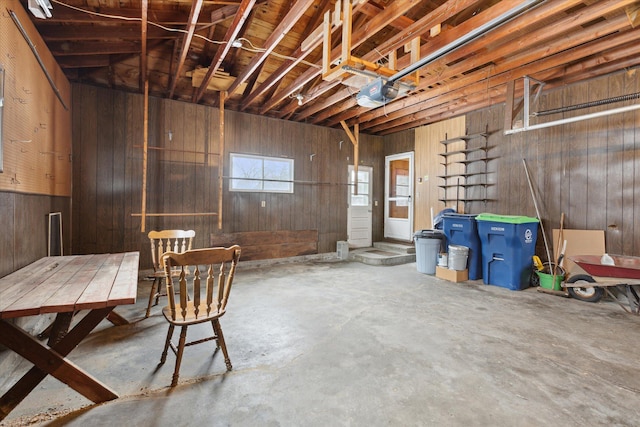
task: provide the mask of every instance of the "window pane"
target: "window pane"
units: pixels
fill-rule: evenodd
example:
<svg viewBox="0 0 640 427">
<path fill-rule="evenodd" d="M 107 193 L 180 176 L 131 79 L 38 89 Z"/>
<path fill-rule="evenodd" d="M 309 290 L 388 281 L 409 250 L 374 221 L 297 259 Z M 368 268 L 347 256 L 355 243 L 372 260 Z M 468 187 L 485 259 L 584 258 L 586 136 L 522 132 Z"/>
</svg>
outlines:
<svg viewBox="0 0 640 427">
<path fill-rule="evenodd" d="M 264 180 L 265 178 L 264 187 L 265 191 L 271 191 L 286 192 L 291 191 L 291 182 L 285 182 L 292 180 L 292 166 L 290 160 L 264 159 Z M 284 182 L 276 182 L 278 181 L 286 181 Z"/>
<path fill-rule="evenodd" d="M 250 180 L 246 178 L 262 178 L 262 159 L 257 158 L 231 155 L 231 176 L 239 178 L 244 178 L 242 179 L 234 179 L 231 183 L 231 188 L 238 190 L 260 190 L 262 187 L 262 181 L 258 180 Z"/>
<path fill-rule="evenodd" d="M 230 174 L 232 179 L 230 181 L 230 190 L 235 191 L 278 192 L 293 192 L 293 160 L 289 159 L 282 159 L 250 155 L 230 154 L 231 163 Z"/>
<path fill-rule="evenodd" d="M 358 196 L 353 195 L 351 198 L 351 205 L 354 206 L 368 206 L 368 196 L 366 195 L 356 195 Z"/>
</svg>

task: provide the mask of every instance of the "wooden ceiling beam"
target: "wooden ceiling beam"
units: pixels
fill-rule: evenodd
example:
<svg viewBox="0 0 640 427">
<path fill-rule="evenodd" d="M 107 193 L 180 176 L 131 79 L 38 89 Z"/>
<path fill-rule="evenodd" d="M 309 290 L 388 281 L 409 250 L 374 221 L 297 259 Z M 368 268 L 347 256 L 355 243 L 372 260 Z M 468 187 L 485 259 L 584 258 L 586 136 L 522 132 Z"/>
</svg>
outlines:
<svg viewBox="0 0 640 427">
<path fill-rule="evenodd" d="M 258 87 L 255 91 L 251 91 L 243 100 L 241 104 L 241 110 L 245 111 L 257 98 L 263 94 L 278 82 L 313 51 L 314 47 L 310 47 L 304 50 L 301 45 L 291 56 L 296 59 L 288 59 Z M 329 0 L 323 0 L 317 8 L 315 13 L 306 29 L 305 33 L 302 34 L 301 39 L 306 40 L 309 35 L 317 28 L 326 10 L 330 7 Z"/>
<path fill-rule="evenodd" d="M 141 52 L 141 43 L 139 39 L 138 41 L 119 41 L 115 42 L 103 41 L 84 41 L 80 42 L 74 41 L 70 41 L 60 42 L 62 41 L 49 42 L 47 45 L 52 54 L 58 57 L 62 56 L 85 55 L 97 55 L 131 53 L 137 53 Z M 138 39 L 141 37 L 139 33 Z"/>
<path fill-rule="evenodd" d="M 624 44 L 628 38 L 621 36 L 601 39 L 604 35 L 622 30 L 631 27 L 622 15 L 619 18 L 600 22 L 580 31 L 573 31 L 570 40 L 561 40 L 548 44 L 540 44 L 536 46 L 523 45 L 523 54 L 513 55 L 502 61 L 497 61 L 492 65 L 489 73 L 485 70 L 479 70 L 447 83 L 441 87 L 433 87 L 435 80 L 446 79 L 456 74 L 444 73 L 440 78 L 424 79 L 423 84 L 433 86 L 424 92 L 417 94 L 387 105 L 384 113 L 374 110 L 361 114 L 358 119 L 365 128 L 386 120 L 397 111 L 414 107 L 405 105 L 405 100 L 415 97 L 417 101 L 428 99 L 430 95 L 444 91 L 454 91 L 459 88 L 471 85 L 489 78 L 492 83 L 501 84 L 507 82 L 500 77 L 506 73 L 517 72 L 519 76 L 541 71 L 546 64 L 554 64 L 565 63 L 571 60 L 581 60 L 585 57 L 614 47 L 608 40 L 617 40 Z M 345 118 L 341 116 L 334 118 L 330 123 L 336 124 Z M 525 34 L 522 39 L 536 39 Z M 595 39 L 602 40 L 601 43 L 588 42 Z M 590 47 L 585 50 L 585 45 Z M 416 105 L 415 101 L 410 104 Z M 513 42 L 518 43 L 519 39 Z"/>
<path fill-rule="evenodd" d="M 47 24 L 61 23 L 66 25 L 70 24 L 87 23 L 122 23 L 127 21 L 118 17 L 141 20 L 141 8 L 93 8 L 87 7 L 83 8 L 87 12 L 83 12 L 66 7 L 61 3 L 57 3 L 52 17 L 47 19 Z M 167 26 L 183 26 L 189 22 L 189 15 L 179 10 L 165 9 L 161 10 L 153 9 L 148 9 L 148 20 L 155 23 Z M 206 16 L 200 24 L 210 24 L 209 18 Z M 102 16 L 94 14 L 99 12 Z"/>
<path fill-rule="evenodd" d="M 270 54 L 280 42 L 293 26 L 313 3 L 313 0 L 297 0 L 295 4 L 290 8 L 288 13 L 280 22 L 265 42 L 264 51 L 255 55 L 246 68 L 239 75 L 228 89 L 229 97 L 243 83 L 252 75 L 262 62 L 266 60 Z"/>
<path fill-rule="evenodd" d="M 65 57 L 57 58 L 57 62 L 60 67 L 64 69 L 83 68 L 90 68 L 109 67 L 111 63 L 109 55 L 93 55 L 89 56 L 69 56 Z"/>
<path fill-rule="evenodd" d="M 193 36 L 203 2 L 203 0 L 193 0 L 185 35 L 184 36 L 180 56 L 176 70 L 171 79 L 171 84 L 169 90 L 169 99 L 173 98 L 174 91 L 180 76 Z"/>
<path fill-rule="evenodd" d="M 487 97 L 481 97 L 482 94 L 450 100 L 445 99 L 436 107 L 423 112 L 425 114 L 416 114 L 405 116 L 405 120 L 396 121 L 394 127 L 384 127 L 378 134 L 385 135 L 444 120 L 506 101 L 506 84 L 502 93 L 503 87 L 493 88 Z M 575 65 L 581 68 L 580 72 L 572 75 L 563 65 L 549 71 L 563 76 L 554 83 L 545 82 L 545 88 L 549 90 L 589 79 L 603 76 L 622 69 L 639 65 L 637 57 L 640 52 L 640 44 L 632 43 L 626 48 L 622 49 L 622 53 L 630 55 L 621 60 L 611 62 L 604 65 L 599 61 L 587 70 L 582 68 L 585 64 Z"/>
<path fill-rule="evenodd" d="M 572 38 L 560 40 L 554 47 L 554 51 L 561 51 L 571 46 L 591 40 L 594 36 L 599 37 L 609 31 L 616 31 L 623 23 L 619 21 L 613 25 L 607 20 L 588 28 L 592 31 L 580 29 L 582 24 L 589 22 L 602 13 L 603 9 L 596 5 L 597 10 L 582 9 L 578 17 L 571 15 L 557 21 L 556 25 L 527 33 L 515 39 L 513 35 L 516 29 L 522 30 L 528 26 L 541 22 L 575 4 L 580 3 L 580 0 L 558 0 L 541 6 L 525 16 L 514 20 L 481 38 L 464 46 L 432 64 L 430 68 L 439 71 L 433 75 L 423 76 L 418 88 L 431 93 L 438 83 L 445 82 L 447 88 L 458 87 L 466 81 L 468 85 L 472 74 L 478 79 L 487 78 L 487 71 L 463 75 L 465 71 L 477 68 L 485 64 L 493 64 L 490 76 L 497 74 L 502 70 L 517 66 L 521 60 L 506 62 L 500 59 L 507 57 L 513 58 L 515 45 L 518 51 L 527 52 L 531 62 L 554 53 L 549 46 L 541 43 L 559 32 L 565 32 L 577 28 L 572 35 L 574 43 L 570 44 Z M 352 115 L 349 118 L 359 115 L 359 119 L 365 128 L 374 120 L 383 115 L 387 116 L 394 111 L 403 108 L 402 99 L 387 105 L 383 114 L 377 110 L 360 109 L 343 113 L 329 122 L 335 125 L 341 120 L 349 119 L 344 115 Z M 446 37 L 435 48 L 463 34 L 467 29 L 462 25 L 443 33 Z M 327 120 L 327 113 L 316 117 L 314 122 Z M 447 79 L 456 76 L 460 77 L 451 83 Z M 416 94 L 409 97 L 420 97 L 426 95 Z M 607 0 L 611 7 L 615 0 Z M 467 57 L 462 61 L 456 62 L 458 59 Z M 446 65 L 455 61 L 454 65 Z"/>
<path fill-rule="evenodd" d="M 637 56 L 640 51 L 640 31 L 626 31 L 624 37 L 607 37 L 595 42 L 579 46 L 548 58 L 544 58 L 534 64 L 526 64 L 491 78 L 488 85 L 486 81 L 479 81 L 474 84 L 462 87 L 456 90 L 435 90 L 429 98 L 404 109 L 390 114 L 382 120 L 377 120 L 366 123 L 369 130 L 374 133 L 385 131 L 391 128 L 396 128 L 398 123 L 402 124 L 406 119 L 417 119 L 432 112 L 437 111 L 438 106 L 444 103 L 450 103 L 458 99 L 469 99 L 474 96 L 485 96 L 488 92 L 504 87 L 506 93 L 506 85 L 511 81 L 529 75 L 538 80 L 545 82 L 545 89 L 564 83 L 564 77 L 571 77 L 573 81 L 579 81 L 607 73 L 616 69 L 619 65 L 608 68 L 606 64 L 622 60 L 632 64 L 638 65 L 640 61 Z M 562 58 L 568 56 L 573 65 L 567 68 L 566 63 Z"/>
<path fill-rule="evenodd" d="M 539 7 L 527 14 L 526 19 L 522 18 L 514 20 L 491 32 L 492 43 L 496 43 L 496 39 L 511 37 L 517 29 L 522 29 L 548 18 L 581 2 L 581 0 L 557 0 Z M 510 8 L 510 4 L 506 2 L 497 7 L 486 10 L 478 14 L 469 21 L 463 23 L 442 33 L 438 38 L 421 47 L 421 56 L 425 56 L 431 52 L 440 48 L 460 37 L 468 32 L 473 28 L 503 13 Z M 440 63 L 445 64 L 467 56 L 478 59 L 481 65 L 490 61 L 499 56 L 495 55 L 490 59 L 480 53 L 487 51 L 488 40 L 482 39 L 482 42 L 469 43 L 446 56 Z M 392 48 L 396 48 L 416 35 L 414 28 L 408 28 L 380 47 L 378 52 L 384 52 Z M 416 22 L 417 28 L 430 28 L 437 22 L 428 15 Z M 458 4 L 460 8 L 453 10 L 450 16 L 441 16 L 441 22 L 472 6 L 468 4 Z M 323 113 L 314 117 L 313 123 L 318 123 L 328 119 L 335 109 Z M 399 62 L 400 69 L 410 65 L 409 56 L 405 55 Z M 351 96 L 353 89 L 345 88 L 340 93 L 345 100 Z M 419 87 L 427 88 L 434 83 L 438 83 L 431 80 L 422 80 Z M 447 65 L 441 65 L 431 64 L 430 69 L 445 69 Z M 296 119 L 301 120 L 309 116 L 304 110 Z M 347 114 L 358 114 L 350 110 L 344 110 L 341 115 L 342 119 Z M 355 105 L 355 100 L 349 100 L 345 103 L 351 108 Z M 473 68 L 466 66 L 467 62 L 459 63 L 467 68 L 459 67 L 462 71 Z M 447 77 L 437 72 L 438 80 L 443 80 Z M 374 61 L 374 57 L 367 55 L 367 59 Z M 334 100 L 340 96 L 336 94 L 332 97 Z M 512 49 L 515 44 L 510 44 L 508 48 Z M 380 53 L 372 52 L 379 58 Z M 358 112 L 367 111 L 359 108 Z M 308 111 L 313 114 L 318 111 Z M 448 73 L 448 77 L 454 73 Z"/>
<path fill-rule="evenodd" d="M 76 24 L 72 26 L 65 26 L 41 24 L 38 28 L 39 33 L 47 43 L 55 41 L 88 41 L 92 40 L 111 41 L 115 42 L 127 40 L 140 40 L 140 22 L 122 22 L 124 23 L 96 24 Z M 175 38 L 179 35 L 174 32 L 169 32 L 157 27 L 149 27 L 147 33 L 147 39 L 170 39 Z"/>
<path fill-rule="evenodd" d="M 352 36 L 352 48 L 356 48 L 376 33 L 388 25 L 389 22 L 403 15 L 415 5 L 412 1 L 401 0 L 395 2 L 369 21 L 367 26 L 358 29 Z M 273 108 L 288 97 L 292 93 L 299 89 L 305 84 L 316 76 L 321 74 L 321 70 L 310 68 L 285 89 L 275 95 L 260 111 L 264 111 Z M 453 9 L 449 3 L 446 3 L 428 15 L 430 20 L 435 23 L 441 22 L 452 15 L 458 8 L 470 4 L 474 4 L 479 0 L 464 0 L 455 3 Z M 373 59 L 373 55 L 378 59 L 380 54 L 374 51 L 363 58 L 369 60 Z M 332 50 L 331 58 L 337 57 L 340 53 L 340 47 Z M 412 31 L 420 33 L 416 23 L 416 27 L 412 27 Z M 322 93 L 318 90 L 314 96 L 320 96 Z M 428 31 L 430 27 L 422 28 L 423 31 Z M 420 21 L 424 27 L 424 21 L 422 18 Z M 413 38 L 417 35 L 413 33 Z M 385 50 L 380 50 L 384 54 Z M 288 112 L 288 108 L 283 110 Z"/>
<path fill-rule="evenodd" d="M 357 47 L 383 28 L 392 20 L 402 15 L 410 10 L 416 4 L 409 0 L 397 0 L 380 14 L 369 21 L 368 25 L 357 30 L 352 36 L 351 45 L 353 49 Z M 302 88 L 306 84 L 322 73 L 322 69 L 312 67 L 300 75 L 295 81 L 285 88 L 274 95 L 260 110 L 263 114 L 272 109 L 291 95 Z M 331 58 L 337 58 L 341 52 L 341 48 L 339 45 L 336 49 L 332 49 Z M 322 67 L 322 62 L 316 64 L 317 67 Z"/>
<path fill-rule="evenodd" d="M 194 102 L 198 102 L 202 96 L 215 72 L 220 69 L 220 66 L 231 48 L 231 43 L 236 37 L 255 4 L 255 0 L 242 0 L 233 21 L 229 27 L 222 41 L 223 43 L 217 50 L 212 60 L 208 70 L 200 86 L 194 95 Z"/>
</svg>

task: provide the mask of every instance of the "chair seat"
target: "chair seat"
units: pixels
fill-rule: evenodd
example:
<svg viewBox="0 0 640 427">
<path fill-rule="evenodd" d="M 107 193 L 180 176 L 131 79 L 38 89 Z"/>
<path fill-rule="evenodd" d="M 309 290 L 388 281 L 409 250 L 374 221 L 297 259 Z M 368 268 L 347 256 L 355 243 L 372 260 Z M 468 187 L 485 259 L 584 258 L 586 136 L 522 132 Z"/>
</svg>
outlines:
<svg viewBox="0 0 640 427">
<path fill-rule="evenodd" d="M 176 307 L 176 319 L 172 318 L 170 306 L 165 306 L 162 311 L 165 318 L 169 323 L 178 326 L 197 324 L 213 320 L 219 318 L 225 314 L 225 309 L 218 312 L 213 310 L 209 313 L 207 313 L 207 308 L 206 303 L 201 303 L 198 308 L 199 308 L 197 315 L 193 301 L 187 301 L 186 314 L 187 315 L 183 316 L 180 308 Z"/>
</svg>

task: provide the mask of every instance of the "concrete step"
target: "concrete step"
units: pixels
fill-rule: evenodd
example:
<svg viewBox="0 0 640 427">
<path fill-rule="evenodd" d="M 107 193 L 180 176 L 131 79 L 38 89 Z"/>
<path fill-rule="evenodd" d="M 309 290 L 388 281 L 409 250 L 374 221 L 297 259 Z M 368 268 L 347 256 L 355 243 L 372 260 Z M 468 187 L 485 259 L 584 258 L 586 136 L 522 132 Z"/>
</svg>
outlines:
<svg viewBox="0 0 640 427">
<path fill-rule="evenodd" d="M 415 247 L 413 243 L 393 242 L 382 241 L 378 242 L 374 242 L 373 247 L 380 250 L 394 252 L 410 254 L 415 254 Z"/>
<path fill-rule="evenodd" d="M 400 252 L 387 249 L 382 249 L 375 247 L 371 247 L 369 248 L 359 248 L 350 250 L 349 255 L 349 260 L 355 261 L 370 265 L 396 265 L 410 263 L 416 261 L 415 253 Z"/>
</svg>

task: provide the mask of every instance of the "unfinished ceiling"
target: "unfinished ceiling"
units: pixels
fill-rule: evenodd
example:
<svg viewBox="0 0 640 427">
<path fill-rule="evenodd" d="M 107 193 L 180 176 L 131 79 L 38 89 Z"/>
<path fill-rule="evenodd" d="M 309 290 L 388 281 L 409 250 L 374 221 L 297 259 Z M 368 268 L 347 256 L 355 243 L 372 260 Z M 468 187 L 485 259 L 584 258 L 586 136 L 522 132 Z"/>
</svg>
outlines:
<svg viewBox="0 0 640 427">
<path fill-rule="evenodd" d="M 332 127 L 359 124 L 360 132 L 383 135 L 434 122 L 504 101 L 507 84 L 526 75 L 545 83 L 544 90 L 637 66 L 640 62 L 639 0 L 533 0 L 525 12 L 498 26 L 488 29 L 459 47 L 457 41 L 527 1 L 503 0 L 352 0 L 351 31 L 343 35 L 343 5 L 333 0 L 239 0 L 235 1 L 183 0 L 52 0 L 51 19 L 31 18 L 69 80 L 142 93 L 146 78 L 150 95 L 215 106 L 220 103 L 220 91 L 227 91 L 224 107 L 233 110 Z M 418 83 L 411 74 L 407 94 L 401 94 L 376 108 L 358 106 L 356 94 L 374 75 L 388 76 L 387 70 L 405 70 L 418 60 Z M 329 80 L 323 70 L 323 27 L 327 11 L 332 32 L 326 65 L 339 68 L 343 45 L 362 67 L 363 72 L 339 72 Z M 37 0 L 22 0 L 26 9 Z"/>
</svg>

